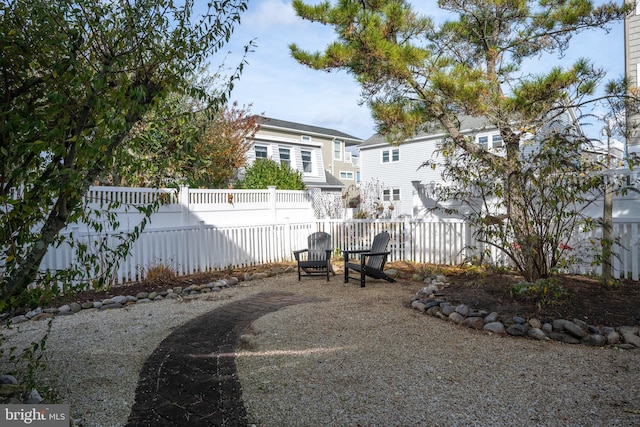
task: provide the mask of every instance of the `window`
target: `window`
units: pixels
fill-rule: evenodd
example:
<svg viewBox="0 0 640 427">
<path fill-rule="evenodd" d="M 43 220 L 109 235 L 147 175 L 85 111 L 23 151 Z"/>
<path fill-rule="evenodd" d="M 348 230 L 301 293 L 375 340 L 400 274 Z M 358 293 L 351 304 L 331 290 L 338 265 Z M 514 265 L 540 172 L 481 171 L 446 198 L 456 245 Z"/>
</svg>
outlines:
<svg viewBox="0 0 640 427">
<path fill-rule="evenodd" d="M 291 167 L 290 154 L 290 149 L 288 148 L 279 148 L 280 163 L 289 167 Z"/>
<path fill-rule="evenodd" d="M 267 147 L 265 146 L 257 146 L 257 144 L 254 148 L 255 152 L 255 155 L 256 159 L 260 159 L 262 158 L 266 159 L 268 157 L 267 154 Z"/>
<path fill-rule="evenodd" d="M 391 188 L 387 189 L 383 189 L 383 201 L 389 202 L 392 201 L 399 201 L 400 199 L 400 189 L 396 188 Z"/>
<path fill-rule="evenodd" d="M 497 134 L 492 136 L 492 148 L 501 148 L 504 146 L 504 142 L 501 136 L 502 135 Z"/>
<path fill-rule="evenodd" d="M 483 148 L 486 149 L 490 148 L 488 146 L 489 137 L 485 135 L 483 136 L 479 136 L 477 140 L 479 145 Z"/>
<path fill-rule="evenodd" d="M 354 180 L 354 173 L 350 171 L 340 171 L 340 179 L 343 180 Z"/>
<path fill-rule="evenodd" d="M 342 158 L 342 141 L 340 140 L 334 140 L 333 143 L 333 159 L 336 160 L 341 160 Z"/>
<path fill-rule="evenodd" d="M 304 142 L 311 142 L 312 138 L 310 136 L 306 135 L 301 135 L 301 141 Z"/>
<path fill-rule="evenodd" d="M 481 146 L 482 148 L 487 149 L 496 149 L 504 147 L 504 142 L 500 134 L 495 133 L 491 134 L 486 134 L 478 135 L 476 139 L 477 144 Z"/>
<path fill-rule="evenodd" d="M 399 152 L 399 148 L 394 148 L 396 149 L 384 150 L 382 152 L 382 163 L 397 162 L 399 162 L 400 158 Z"/>
<path fill-rule="evenodd" d="M 302 150 L 301 153 L 302 160 L 303 172 L 307 173 L 311 173 L 312 171 L 312 155 L 311 151 L 306 150 Z"/>
</svg>

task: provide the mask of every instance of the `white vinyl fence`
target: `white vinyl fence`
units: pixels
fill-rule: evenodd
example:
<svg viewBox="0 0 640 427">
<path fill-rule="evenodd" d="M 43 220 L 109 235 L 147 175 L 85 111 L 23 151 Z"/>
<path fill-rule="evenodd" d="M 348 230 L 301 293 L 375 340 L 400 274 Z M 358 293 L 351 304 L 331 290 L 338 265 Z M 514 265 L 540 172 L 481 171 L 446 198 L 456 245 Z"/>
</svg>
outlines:
<svg viewBox="0 0 640 427">
<path fill-rule="evenodd" d="M 316 221 L 271 223 L 259 225 L 225 226 L 206 225 L 202 222 L 195 226 L 183 226 L 146 229 L 132 246 L 129 254 L 120 264 L 112 279 L 112 283 L 120 284 L 143 279 L 149 269 L 160 265 L 169 267 L 181 276 L 202 272 L 238 268 L 275 262 L 292 261 L 292 250 L 306 248 L 308 235 L 316 231 L 325 231 L 332 235 L 333 246 L 339 249 L 360 249 L 370 247 L 374 235 L 384 230 L 391 235 L 389 261 L 403 260 L 424 263 L 447 265 L 457 265 L 479 255 L 485 248 L 474 241 L 468 224 L 461 221 L 441 221 L 435 222 L 387 220 L 320 220 Z M 614 247 L 613 265 L 615 276 L 639 280 L 640 274 L 640 220 L 615 221 L 614 234 L 619 241 Z M 572 244 L 572 251 L 568 255 L 573 258 L 573 263 L 567 272 L 600 274 L 600 267 L 591 264 L 599 246 L 599 229 L 576 236 Z M 73 251 L 66 245 L 48 251 L 41 266 L 42 270 L 64 269 L 74 264 Z M 73 235 L 75 239 L 86 242 L 97 239 L 111 239 L 116 242 L 115 236 L 107 234 L 99 235 L 75 230 Z M 491 249 L 489 262 L 498 260 L 500 255 L 495 249 Z"/>
</svg>

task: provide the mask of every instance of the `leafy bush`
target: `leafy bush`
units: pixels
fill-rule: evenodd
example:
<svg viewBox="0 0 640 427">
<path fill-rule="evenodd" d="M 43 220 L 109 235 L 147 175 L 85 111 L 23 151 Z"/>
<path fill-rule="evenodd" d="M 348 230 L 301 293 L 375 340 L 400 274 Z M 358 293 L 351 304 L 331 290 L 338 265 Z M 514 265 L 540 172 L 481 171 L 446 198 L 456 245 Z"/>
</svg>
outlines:
<svg viewBox="0 0 640 427">
<path fill-rule="evenodd" d="M 293 169 L 284 164 L 280 164 L 270 159 L 258 159 L 251 166 L 246 169 L 244 179 L 239 181 L 236 185 L 236 188 L 245 189 L 265 189 L 270 186 L 274 186 L 282 190 L 302 190 L 306 189 L 301 172 Z"/>
</svg>

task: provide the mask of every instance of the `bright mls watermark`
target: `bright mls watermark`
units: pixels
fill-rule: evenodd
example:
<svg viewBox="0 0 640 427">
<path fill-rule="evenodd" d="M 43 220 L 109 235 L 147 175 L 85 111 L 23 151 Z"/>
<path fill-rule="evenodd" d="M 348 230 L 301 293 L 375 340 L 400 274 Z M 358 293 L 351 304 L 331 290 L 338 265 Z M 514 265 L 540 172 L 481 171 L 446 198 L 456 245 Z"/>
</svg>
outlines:
<svg viewBox="0 0 640 427">
<path fill-rule="evenodd" d="M 60 404 L 50 405 L 28 405 L 12 404 L 10 405 L 0 405 L 0 426 L 24 426 L 26 425 L 40 427 L 69 427 L 69 405 Z"/>
</svg>

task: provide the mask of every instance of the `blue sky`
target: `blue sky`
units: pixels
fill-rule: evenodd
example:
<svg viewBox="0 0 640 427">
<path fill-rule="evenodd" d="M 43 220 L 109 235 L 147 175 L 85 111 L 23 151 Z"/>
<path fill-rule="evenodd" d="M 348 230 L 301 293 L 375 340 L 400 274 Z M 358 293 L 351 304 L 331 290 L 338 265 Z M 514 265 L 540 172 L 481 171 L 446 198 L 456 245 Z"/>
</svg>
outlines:
<svg viewBox="0 0 640 427">
<path fill-rule="evenodd" d="M 288 45 L 294 41 L 304 50 L 319 51 L 336 38 L 331 28 L 320 24 L 307 22 L 296 16 L 289 0 L 249 0 L 248 9 L 242 16 L 242 23 L 235 30 L 230 43 L 223 49 L 231 52 L 226 61 L 226 67 L 232 67 L 239 61 L 243 46 L 253 39 L 258 46 L 249 55 L 241 78 L 234 87 L 232 99 L 242 105 L 251 105 L 251 112 L 279 119 L 335 129 L 365 140 L 375 133 L 374 123 L 366 105 L 359 105 L 360 89 L 352 76 L 343 71 L 330 73 L 312 70 L 296 62 L 289 54 Z M 608 35 L 601 31 L 592 31 L 579 35 L 564 58 L 545 57 L 530 64 L 530 69 L 534 72 L 556 65 L 569 65 L 581 57 L 589 58 L 599 67 L 607 70 L 607 79 L 621 77 L 624 73 L 624 48 L 623 23 L 617 23 Z M 436 0 L 413 2 L 417 10 L 438 19 L 433 11 L 438 12 Z M 590 135 L 597 134 L 596 126 L 586 130 Z"/>
</svg>

